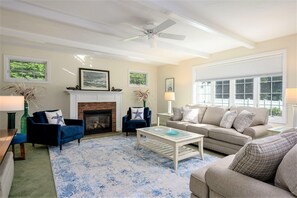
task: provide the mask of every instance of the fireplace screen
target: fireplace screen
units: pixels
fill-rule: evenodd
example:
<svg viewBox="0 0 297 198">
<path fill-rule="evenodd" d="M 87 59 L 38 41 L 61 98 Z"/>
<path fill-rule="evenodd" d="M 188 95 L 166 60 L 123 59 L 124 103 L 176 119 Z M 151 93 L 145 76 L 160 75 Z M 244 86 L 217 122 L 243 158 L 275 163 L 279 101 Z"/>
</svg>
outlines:
<svg viewBox="0 0 297 198">
<path fill-rule="evenodd" d="M 111 132 L 112 130 L 112 110 L 89 110 L 83 112 L 84 117 L 85 129 L 85 134 L 94 134 L 104 132 Z"/>
</svg>

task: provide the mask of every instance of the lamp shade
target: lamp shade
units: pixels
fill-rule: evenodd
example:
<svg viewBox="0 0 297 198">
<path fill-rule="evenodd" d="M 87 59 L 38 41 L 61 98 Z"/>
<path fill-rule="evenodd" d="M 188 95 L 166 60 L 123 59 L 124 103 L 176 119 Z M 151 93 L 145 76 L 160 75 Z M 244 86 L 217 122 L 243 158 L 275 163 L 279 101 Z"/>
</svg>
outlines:
<svg viewBox="0 0 297 198">
<path fill-rule="evenodd" d="M 16 112 L 14 111 L 19 111 L 24 110 L 24 96 L 0 96 L 0 111 L 7 111 L 7 112 L 11 111 Z"/>
<path fill-rule="evenodd" d="M 175 99 L 175 93 L 173 92 L 165 92 L 164 96 L 164 100 L 169 101 L 174 101 Z"/>
<path fill-rule="evenodd" d="M 288 88 L 287 87 L 285 96 L 286 98 L 286 103 L 291 104 L 297 104 L 297 88 Z"/>
</svg>

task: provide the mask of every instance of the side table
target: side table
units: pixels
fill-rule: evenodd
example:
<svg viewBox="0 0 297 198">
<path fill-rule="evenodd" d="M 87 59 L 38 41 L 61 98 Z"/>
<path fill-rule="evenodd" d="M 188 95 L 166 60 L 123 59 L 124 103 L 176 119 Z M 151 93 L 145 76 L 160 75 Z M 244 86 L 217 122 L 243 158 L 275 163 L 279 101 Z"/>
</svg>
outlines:
<svg viewBox="0 0 297 198">
<path fill-rule="evenodd" d="M 273 127 L 268 129 L 268 131 L 270 134 L 268 135 L 274 135 L 280 133 L 289 129 L 291 129 L 294 127 L 286 126 L 276 126 L 278 127 Z"/>
<path fill-rule="evenodd" d="M 168 119 L 174 114 L 164 113 L 157 113 L 157 126 L 161 125 L 160 124 L 160 117 L 164 117 Z"/>
</svg>

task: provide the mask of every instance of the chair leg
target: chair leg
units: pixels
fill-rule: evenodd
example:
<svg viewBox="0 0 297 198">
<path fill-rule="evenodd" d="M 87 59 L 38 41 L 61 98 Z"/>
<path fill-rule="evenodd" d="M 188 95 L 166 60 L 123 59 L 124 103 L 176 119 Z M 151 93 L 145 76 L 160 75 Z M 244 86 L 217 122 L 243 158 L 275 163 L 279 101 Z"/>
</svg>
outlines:
<svg viewBox="0 0 297 198">
<path fill-rule="evenodd" d="M 35 147 L 35 145 L 36 144 L 32 143 L 32 146 Z"/>
<path fill-rule="evenodd" d="M 62 151 L 62 144 L 60 144 L 60 151 Z"/>
<path fill-rule="evenodd" d="M 126 130 L 126 136 L 128 136 L 128 132 Z"/>
<path fill-rule="evenodd" d="M 78 144 L 80 144 L 80 139 L 78 139 Z"/>
</svg>

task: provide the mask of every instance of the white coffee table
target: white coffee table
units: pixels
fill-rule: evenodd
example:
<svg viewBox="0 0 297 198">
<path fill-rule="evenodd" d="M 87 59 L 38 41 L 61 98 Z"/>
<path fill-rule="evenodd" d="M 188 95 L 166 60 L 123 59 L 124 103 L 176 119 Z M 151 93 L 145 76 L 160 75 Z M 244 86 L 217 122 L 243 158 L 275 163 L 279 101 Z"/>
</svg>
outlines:
<svg viewBox="0 0 297 198">
<path fill-rule="evenodd" d="M 204 159 L 203 152 L 203 135 L 198 134 L 176 129 L 163 126 L 157 126 L 151 127 L 141 128 L 137 129 L 137 146 L 143 146 L 170 159 L 174 160 L 174 169 L 177 171 L 178 161 L 195 156 L 199 154 L 202 160 Z M 188 145 L 194 143 L 198 143 L 198 148 L 189 147 Z"/>
</svg>

